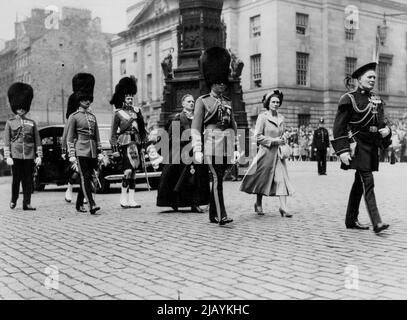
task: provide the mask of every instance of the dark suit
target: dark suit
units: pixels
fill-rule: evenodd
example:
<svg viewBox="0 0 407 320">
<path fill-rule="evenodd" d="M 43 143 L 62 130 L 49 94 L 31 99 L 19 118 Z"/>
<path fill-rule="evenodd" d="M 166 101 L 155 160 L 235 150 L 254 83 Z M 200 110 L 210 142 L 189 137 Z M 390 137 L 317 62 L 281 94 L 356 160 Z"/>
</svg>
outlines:
<svg viewBox="0 0 407 320">
<path fill-rule="evenodd" d="M 326 172 L 326 165 L 327 149 L 329 146 L 329 135 L 328 130 L 322 127 L 320 127 L 314 131 L 312 146 L 313 150 L 317 149 L 316 152 L 316 156 L 318 171 L 319 174 L 325 174 Z"/>
<path fill-rule="evenodd" d="M 228 219 L 224 203 L 223 192 L 223 181 L 224 175 L 230 164 L 230 159 L 233 155 L 233 151 L 237 150 L 237 126 L 234 117 L 230 99 L 223 96 L 216 98 L 210 94 L 199 97 L 196 101 L 194 112 L 194 118 L 192 122 L 192 143 L 194 152 L 204 152 L 204 160 L 209 166 L 213 179 L 209 209 L 209 217 L 211 221 L 224 219 Z"/>
<path fill-rule="evenodd" d="M 374 190 L 374 181 L 372 171 L 378 171 L 379 160 L 378 157 L 378 147 L 387 147 L 391 142 L 391 132 L 387 137 L 382 138 L 378 130 L 386 126 L 384 117 L 383 104 L 379 97 L 370 92 L 358 88 L 357 90 L 343 95 L 340 99 L 333 129 L 334 139 L 331 144 L 338 155 L 351 151 L 348 129 L 352 132 L 353 137 L 357 144 L 354 155 L 348 166 L 341 162 L 341 168 L 345 170 L 350 169 L 356 169 L 354 181 L 349 198 L 345 223 L 347 226 L 351 226 L 358 218 L 360 201 L 363 194 L 364 196 L 368 212 L 373 226 L 377 226 L 381 221 L 376 202 Z"/>
</svg>

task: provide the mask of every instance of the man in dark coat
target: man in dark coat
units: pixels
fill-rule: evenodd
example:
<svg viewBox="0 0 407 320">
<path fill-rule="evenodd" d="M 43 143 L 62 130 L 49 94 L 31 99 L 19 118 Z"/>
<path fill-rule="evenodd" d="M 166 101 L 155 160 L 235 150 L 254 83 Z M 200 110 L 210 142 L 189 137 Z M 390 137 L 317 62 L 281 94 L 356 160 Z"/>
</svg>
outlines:
<svg viewBox="0 0 407 320">
<path fill-rule="evenodd" d="M 376 76 L 376 63 L 369 63 L 359 68 L 352 74 L 352 78 L 357 79 L 358 85 L 357 89 L 344 95 L 340 99 L 334 124 L 332 145 L 336 153 L 340 156 L 342 169 L 355 169 L 355 179 L 350 194 L 347 208 L 345 224 L 347 228 L 356 229 L 370 229 L 359 223 L 358 218 L 360 201 L 363 194 L 368 212 L 375 232 L 378 233 L 388 228 L 388 224 L 382 222 L 376 203 L 374 187 L 373 171 L 378 171 L 379 160 L 378 155 L 378 148 L 390 146 L 391 140 L 391 131 L 386 124 L 384 117 L 383 102 L 372 90 L 375 84 Z"/>
<path fill-rule="evenodd" d="M 223 195 L 223 179 L 226 172 L 232 163 L 236 163 L 239 158 L 237 127 L 234 116 L 231 100 L 223 95 L 228 85 L 230 72 L 230 55 L 225 49 L 218 47 L 213 47 L 206 50 L 201 57 L 201 64 L 203 73 L 207 86 L 211 90 L 209 94 L 204 95 L 198 98 L 195 105 L 194 117 L 191 130 L 194 159 L 196 163 L 201 163 L 204 161 L 208 164 L 213 178 L 209 209 L 209 216 L 210 222 L 224 225 L 234 220 L 227 216 Z"/>
<path fill-rule="evenodd" d="M 318 175 L 326 175 L 326 165 L 327 149 L 329 146 L 329 135 L 328 131 L 324 126 L 324 118 L 320 118 L 319 123 L 319 127 L 314 132 L 312 144 L 312 147 L 316 155 L 317 164 L 318 170 Z"/>
<path fill-rule="evenodd" d="M 193 118 L 194 104 L 194 97 L 190 94 L 186 94 L 181 99 L 183 110 L 175 115 L 169 128 L 169 134 L 172 150 L 171 154 L 175 155 L 170 163 L 164 166 L 160 180 L 157 196 L 157 206 L 164 207 L 171 207 L 176 211 L 181 207 L 191 207 L 191 211 L 201 213 L 205 212 L 199 206 L 209 204 L 209 196 L 210 192 L 208 167 L 204 164 L 185 164 L 182 158 L 182 151 L 187 152 L 191 150 L 187 148 L 191 141 L 185 138 L 190 137 L 190 130 Z M 180 135 L 172 139 L 173 134 Z"/>
</svg>

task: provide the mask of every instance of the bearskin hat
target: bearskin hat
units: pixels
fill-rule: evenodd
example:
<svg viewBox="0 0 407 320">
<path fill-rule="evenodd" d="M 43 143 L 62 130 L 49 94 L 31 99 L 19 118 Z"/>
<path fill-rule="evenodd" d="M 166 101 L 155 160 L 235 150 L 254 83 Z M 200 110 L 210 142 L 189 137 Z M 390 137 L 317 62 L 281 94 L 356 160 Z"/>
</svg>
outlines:
<svg viewBox="0 0 407 320">
<path fill-rule="evenodd" d="M 125 77 L 121 79 L 120 79 L 119 83 L 115 86 L 115 91 L 110 102 L 111 105 L 115 105 L 116 108 L 121 108 L 122 105 L 124 101 L 126 95 L 135 95 L 137 92 L 137 85 L 135 79 L 132 77 Z"/>
<path fill-rule="evenodd" d="M 18 109 L 22 109 L 29 113 L 30 108 L 33 97 L 33 88 L 28 84 L 20 82 L 16 82 L 11 85 L 8 90 L 8 97 L 12 112 L 16 114 Z"/>
<path fill-rule="evenodd" d="M 71 114 L 75 112 L 78 108 L 79 106 L 79 102 L 76 98 L 75 94 L 74 93 L 70 95 L 68 99 L 66 115 L 66 119 L 68 119 Z"/>
<path fill-rule="evenodd" d="M 73 77 L 72 81 L 72 85 L 75 96 L 75 97 L 79 103 L 81 100 L 88 99 L 92 102 L 93 102 L 93 94 L 95 83 L 95 79 L 93 75 L 89 73 L 78 73 Z"/>
<path fill-rule="evenodd" d="M 230 70 L 230 66 L 231 58 L 229 53 L 226 49 L 219 47 L 213 47 L 206 50 L 202 55 L 200 59 L 200 62 L 204 78 L 205 78 L 208 88 L 210 88 L 213 84 L 220 83 L 228 84 L 229 80 Z"/>
</svg>

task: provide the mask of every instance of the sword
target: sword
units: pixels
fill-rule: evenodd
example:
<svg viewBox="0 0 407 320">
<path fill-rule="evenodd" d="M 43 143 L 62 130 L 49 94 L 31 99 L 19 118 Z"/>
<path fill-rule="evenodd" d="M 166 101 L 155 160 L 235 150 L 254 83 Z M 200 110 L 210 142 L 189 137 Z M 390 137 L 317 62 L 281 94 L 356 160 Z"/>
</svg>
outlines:
<svg viewBox="0 0 407 320">
<path fill-rule="evenodd" d="M 145 161 L 145 153 L 144 149 L 141 150 L 142 156 L 141 154 L 142 166 L 143 166 L 145 175 L 146 181 L 148 187 L 148 191 L 151 191 L 151 186 L 150 186 L 148 177 L 146 164 Z"/>
<path fill-rule="evenodd" d="M 98 184 L 100 189 L 102 188 L 100 181 L 98 177 L 98 173 L 96 169 L 94 169 L 94 173 L 97 183 Z M 96 194 L 96 189 L 95 192 Z"/>
</svg>

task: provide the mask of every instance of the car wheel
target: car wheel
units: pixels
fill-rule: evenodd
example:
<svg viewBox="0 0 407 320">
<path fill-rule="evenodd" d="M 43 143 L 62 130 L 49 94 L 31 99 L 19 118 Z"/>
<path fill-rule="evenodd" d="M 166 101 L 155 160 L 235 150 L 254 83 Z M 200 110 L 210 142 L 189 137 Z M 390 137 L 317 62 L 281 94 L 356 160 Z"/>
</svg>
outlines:
<svg viewBox="0 0 407 320">
<path fill-rule="evenodd" d="M 34 190 L 37 191 L 43 191 L 45 188 L 45 184 L 41 184 L 39 180 L 39 176 L 37 175 L 35 175 L 34 178 Z"/>
<path fill-rule="evenodd" d="M 153 190 L 157 190 L 159 186 L 160 178 L 150 178 L 149 180 L 150 188 Z"/>
</svg>

